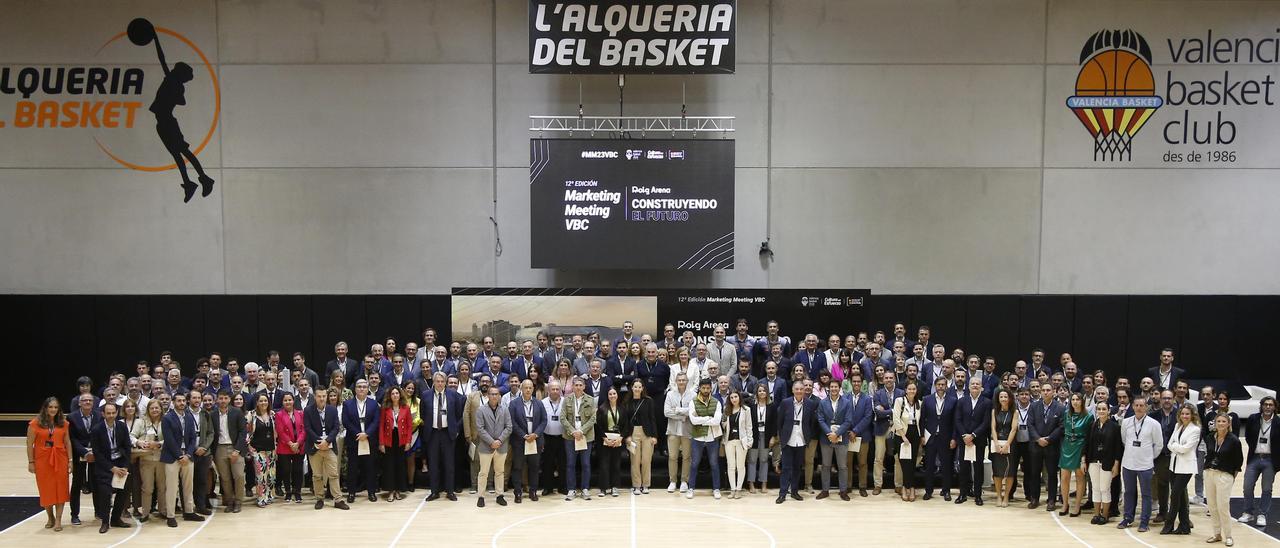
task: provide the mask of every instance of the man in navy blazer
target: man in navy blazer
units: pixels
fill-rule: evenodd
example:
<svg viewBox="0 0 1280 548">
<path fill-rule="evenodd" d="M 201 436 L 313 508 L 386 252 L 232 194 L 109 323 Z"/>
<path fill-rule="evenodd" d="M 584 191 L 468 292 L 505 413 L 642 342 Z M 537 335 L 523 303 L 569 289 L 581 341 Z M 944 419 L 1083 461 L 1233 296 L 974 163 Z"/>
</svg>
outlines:
<svg viewBox="0 0 1280 548">
<path fill-rule="evenodd" d="M 423 393 L 420 402 L 420 416 L 422 420 L 426 444 L 431 486 L 431 493 L 426 497 L 426 501 L 434 501 L 443 495 L 452 501 L 456 501 L 454 463 L 456 452 L 456 441 L 462 430 L 462 422 L 463 412 L 467 402 L 465 397 L 453 390 L 447 390 L 447 379 L 443 372 L 435 372 L 432 378 L 432 389 Z"/>
<path fill-rule="evenodd" d="M 1046 384 L 1041 387 L 1041 399 L 1031 403 L 1028 420 L 1029 438 L 1029 457 L 1030 473 L 1026 479 L 1026 492 L 1029 503 L 1027 508 L 1034 509 L 1039 505 L 1040 483 L 1040 473 L 1043 468 L 1048 477 L 1047 504 L 1046 510 L 1051 512 L 1056 509 L 1058 482 L 1058 467 L 1060 444 L 1063 432 L 1061 419 L 1066 410 L 1064 405 L 1055 398 L 1056 394 L 1052 384 Z"/>
<path fill-rule="evenodd" d="M 105 533 L 112 527 L 127 528 L 132 526 L 121 519 L 126 506 L 127 496 L 125 489 L 114 489 L 112 483 L 114 476 L 127 476 L 131 453 L 131 443 L 128 429 L 123 422 L 117 420 L 118 408 L 114 403 L 107 403 L 102 406 L 101 421 L 94 423 L 91 432 L 91 445 L 94 456 L 94 479 L 95 483 L 94 498 L 95 511 L 101 522 L 100 533 Z M 114 492 L 114 505 L 111 499 Z"/>
<path fill-rule="evenodd" d="M 806 373 L 812 381 L 818 379 L 818 372 L 827 368 L 825 356 L 822 351 L 817 349 L 818 342 L 816 335 L 811 333 L 806 335 L 803 348 L 795 353 L 793 357 L 794 363 L 804 365 Z"/>
<path fill-rule="evenodd" d="M 850 390 L 847 397 L 850 401 L 850 409 L 849 413 L 850 425 L 847 435 L 849 443 L 858 445 L 858 450 L 853 452 L 848 455 L 850 462 L 849 468 L 854 472 L 850 483 L 851 489 L 855 479 L 858 485 L 860 496 L 865 497 L 869 495 L 866 490 L 868 483 L 868 458 L 874 453 L 872 422 L 873 414 L 872 409 L 873 397 L 863 394 L 863 378 L 860 372 L 855 372 L 849 380 Z"/>
<path fill-rule="evenodd" d="M 584 379 L 585 392 L 600 401 L 604 400 L 612 384 L 612 378 L 603 372 L 603 364 L 601 358 L 591 358 L 588 375 Z"/>
<path fill-rule="evenodd" d="M 172 406 L 162 419 L 162 428 L 165 433 L 159 459 L 164 465 L 166 485 L 164 495 L 168 503 L 166 518 L 169 527 L 178 527 L 172 501 L 180 499 L 183 504 L 183 521 L 204 522 L 204 518 L 195 512 L 193 473 L 194 453 L 198 445 L 198 429 L 195 415 L 188 410 L 186 394 L 174 394 Z"/>
<path fill-rule="evenodd" d="M 528 486 L 530 500 L 536 502 L 538 498 L 538 481 L 540 473 L 540 459 L 544 444 L 544 437 L 548 420 L 545 408 L 533 395 L 533 381 L 525 379 L 520 386 L 520 395 L 512 399 L 508 406 L 511 417 L 510 451 L 513 459 L 512 466 L 512 486 L 515 493 L 515 503 L 520 504 L 523 498 L 521 478 L 523 469 L 528 471 Z M 536 451 L 525 453 L 525 444 L 533 441 Z"/>
<path fill-rule="evenodd" d="M 903 396 L 903 391 L 895 387 L 896 375 L 893 370 L 886 370 L 882 378 L 881 387 L 874 393 L 872 402 L 873 412 L 874 455 L 873 472 L 873 493 L 879 495 L 882 488 L 884 472 L 884 462 L 888 446 L 888 435 L 892 426 L 892 417 L 894 401 L 898 398 Z M 894 462 L 895 480 L 896 487 L 901 487 L 902 474 L 899 460 L 890 456 Z"/>
<path fill-rule="evenodd" d="M 91 433 L 94 426 L 101 421 L 95 399 L 91 397 L 81 397 L 77 399 L 78 407 L 67 416 L 73 455 L 72 476 L 70 492 L 71 524 L 80 526 L 79 516 L 81 493 L 93 493 L 92 487 L 95 483 L 93 475 L 93 465 L 85 458 L 92 453 Z"/>
<path fill-rule="evenodd" d="M 345 445 L 348 459 L 348 486 L 347 503 L 354 502 L 356 492 L 363 487 L 366 491 L 370 502 L 377 502 L 378 483 L 375 456 L 378 452 L 378 430 L 380 423 L 380 410 L 377 402 L 369 394 L 369 386 L 366 380 L 362 379 L 356 382 L 355 397 L 344 402 L 341 421 L 346 431 Z M 369 454 L 359 455 L 359 446 L 363 439 L 366 443 Z"/>
<path fill-rule="evenodd" d="M 322 509 L 324 505 L 326 485 L 337 509 L 350 509 L 343 497 L 339 481 L 340 471 L 337 450 L 337 435 L 340 428 L 340 410 L 327 404 L 328 389 L 322 387 L 315 390 L 314 404 L 306 407 L 303 412 L 303 420 L 306 433 L 306 442 L 305 451 L 308 456 L 312 473 L 313 492 L 317 498 L 315 509 Z"/>
<path fill-rule="evenodd" d="M 534 345 L 532 341 L 525 340 L 522 346 L 522 354 L 509 362 L 510 373 L 513 374 L 523 381 L 529 378 L 529 370 L 536 366 L 542 373 L 543 380 L 550 375 L 544 365 L 543 358 L 535 353 Z"/>
<path fill-rule="evenodd" d="M 849 490 L 847 459 L 848 440 L 846 436 L 852 426 L 851 403 L 849 399 L 841 394 L 841 381 L 830 380 L 827 389 L 827 397 L 820 402 L 817 408 L 818 434 L 822 461 L 821 472 L 823 489 L 816 497 L 823 500 L 829 496 L 831 464 L 834 459 L 838 465 L 838 475 L 839 495 L 843 501 L 849 501 L 848 488 Z"/>
<path fill-rule="evenodd" d="M 924 472 L 925 500 L 931 499 L 935 481 L 940 475 L 942 496 L 945 501 L 951 501 L 950 492 L 956 443 L 954 435 L 955 422 L 956 398 L 948 393 L 949 383 L 945 377 L 937 376 L 933 384 L 934 391 L 923 399 L 921 415 L 922 436 L 927 436 L 924 446 Z"/>
<path fill-rule="evenodd" d="M 976 505 L 980 506 L 984 504 L 981 496 L 983 483 L 985 479 L 984 452 L 989 437 L 992 415 L 992 407 L 991 400 L 982 395 L 982 384 L 980 379 L 970 379 L 969 384 L 969 394 L 958 400 L 955 413 L 955 426 L 954 439 L 961 450 L 966 450 L 968 446 L 973 446 L 975 458 L 972 462 L 966 462 L 962 457 L 960 465 L 960 494 L 954 503 L 961 504 L 967 501 L 968 495 L 972 495 Z"/>
<path fill-rule="evenodd" d="M 810 441 L 816 438 L 817 423 L 816 414 L 818 403 L 806 397 L 805 389 L 802 382 L 797 381 L 792 384 L 792 397 L 784 399 L 778 404 L 778 417 L 779 423 L 778 438 L 782 448 L 780 486 L 779 495 L 775 501 L 778 505 L 784 502 L 788 493 L 795 500 L 804 500 L 799 494 L 801 472 L 803 468 L 805 449 Z"/>
</svg>

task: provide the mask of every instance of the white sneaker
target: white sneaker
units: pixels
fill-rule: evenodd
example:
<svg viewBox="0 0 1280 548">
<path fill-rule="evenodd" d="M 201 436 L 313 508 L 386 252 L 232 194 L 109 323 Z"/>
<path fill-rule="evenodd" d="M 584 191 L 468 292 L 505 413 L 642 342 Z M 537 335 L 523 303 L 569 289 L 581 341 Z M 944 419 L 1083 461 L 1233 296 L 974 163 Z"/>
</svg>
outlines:
<svg viewBox="0 0 1280 548">
<path fill-rule="evenodd" d="M 690 490 L 690 488 L 687 482 L 682 482 L 680 485 L 680 491 L 685 492 Z"/>
<path fill-rule="evenodd" d="M 565 497 L 566 502 L 567 501 L 571 501 L 575 498 L 576 494 L 576 490 L 569 490 Z"/>
<path fill-rule="evenodd" d="M 1243 523 L 1248 523 L 1253 520 L 1254 516 L 1248 513 L 1242 513 L 1237 519 L 1238 522 Z"/>
<path fill-rule="evenodd" d="M 639 488 L 632 488 L 632 495 L 639 495 L 641 494 Z"/>
<path fill-rule="evenodd" d="M 619 496 L 619 492 L 617 488 L 612 488 L 610 493 L 612 497 L 617 497 Z"/>
<path fill-rule="evenodd" d="M 674 482 L 669 483 L 669 484 L 667 488 L 667 492 L 670 493 L 674 493 L 677 486 L 678 485 Z"/>
<path fill-rule="evenodd" d="M 1255 525 L 1260 528 L 1265 528 L 1267 524 L 1266 517 L 1265 515 L 1259 515 L 1256 519 Z"/>
<path fill-rule="evenodd" d="M 717 500 L 721 499 L 721 492 L 719 489 L 715 489 L 714 491 L 713 489 L 713 498 Z"/>
<path fill-rule="evenodd" d="M 694 495 L 694 493 L 692 489 L 691 489 L 684 491 L 684 492 L 687 499 L 692 499 Z"/>
<path fill-rule="evenodd" d="M 589 490 L 583 490 L 582 492 L 582 496 L 583 500 L 591 500 L 591 496 Z"/>
</svg>

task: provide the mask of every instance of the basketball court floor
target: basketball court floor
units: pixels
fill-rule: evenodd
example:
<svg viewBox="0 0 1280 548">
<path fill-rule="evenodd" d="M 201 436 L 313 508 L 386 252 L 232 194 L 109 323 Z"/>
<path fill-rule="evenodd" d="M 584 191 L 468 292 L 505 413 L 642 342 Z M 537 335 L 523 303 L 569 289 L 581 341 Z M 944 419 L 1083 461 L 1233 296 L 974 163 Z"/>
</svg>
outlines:
<svg viewBox="0 0 1280 548">
<path fill-rule="evenodd" d="M 881 495 L 844 502 L 835 497 L 774 504 L 776 492 L 715 501 L 708 491 L 699 491 L 692 501 L 659 488 L 648 495 L 632 496 L 628 490 L 619 496 L 566 502 L 560 497 L 543 497 L 538 503 L 515 504 L 509 493 L 505 508 L 488 495 L 485 508 L 476 508 L 474 496 L 463 494 L 456 503 L 443 500 L 424 503 L 421 489 L 404 501 L 371 503 L 360 497 L 348 512 L 328 507 L 318 512 L 307 498 L 303 504 L 279 503 L 262 510 L 248 503 L 240 514 L 223 514 L 219 509 L 204 523 L 180 523 L 176 529 L 154 519 L 142 526 L 99 534 L 89 496 L 83 497 L 82 527 L 69 526 L 69 510 L 61 533 L 46 529 L 41 512 L 0 532 L 0 545 L 30 547 L 155 547 L 248 545 L 278 547 L 311 546 L 377 547 L 412 546 L 448 547 L 639 546 L 707 546 L 749 548 L 834 545 L 847 547 L 853 538 L 860 545 L 903 547 L 974 546 L 1095 547 L 1153 548 L 1203 546 L 1212 529 L 1202 506 L 1192 506 L 1193 535 L 1160 536 L 1157 527 L 1146 533 L 1089 524 L 1089 516 L 1059 517 L 1042 509 L 1029 510 L 1017 499 L 1007 508 L 995 508 L 989 494 L 987 506 L 957 505 L 939 499 L 902 503 L 889 489 Z M 34 478 L 24 472 L 21 438 L 0 438 L 0 469 L 12 471 L 0 478 L 0 496 L 36 496 Z M 1238 525 L 1233 529 L 1236 546 L 1280 546 L 1280 541 L 1252 527 Z"/>
</svg>

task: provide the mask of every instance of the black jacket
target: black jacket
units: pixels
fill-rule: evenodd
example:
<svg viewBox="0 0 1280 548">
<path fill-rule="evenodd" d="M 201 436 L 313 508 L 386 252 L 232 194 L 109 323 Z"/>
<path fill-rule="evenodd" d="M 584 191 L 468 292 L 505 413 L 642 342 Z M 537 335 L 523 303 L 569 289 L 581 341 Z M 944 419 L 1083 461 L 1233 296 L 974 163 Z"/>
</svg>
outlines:
<svg viewBox="0 0 1280 548">
<path fill-rule="evenodd" d="M 656 404 L 652 398 L 645 397 L 638 400 L 629 400 L 623 408 L 622 419 L 622 436 L 629 437 L 633 431 L 634 427 L 641 427 L 647 437 L 659 437 L 655 419 Z"/>
<path fill-rule="evenodd" d="M 1243 463 L 1242 447 L 1237 436 L 1229 433 L 1220 448 L 1218 448 L 1216 438 L 1206 441 L 1207 451 L 1205 459 L 1205 468 L 1218 470 L 1234 475 L 1241 470 Z"/>
<path fill-rule="evenodd" d="M 1114 419 L 1110 419 L 1103 423 L 1097 422 L 1090 426 L 1086 439 L 1085 454 L 1088 462 L 1098 462 L 1104 470 L 1111 470 L 1114 466 L 1123 456 L 1124 446 L 1118 421 Z"/>
<path fill-rule="evenodd" d="M 1252 414 L 1246 421 L 1245 428 L 1245 434 L 1249 449 L 1248 460 L 1252 460 L 1256 455 L 1253 450 L 1258 446 L 1258 440 L 1263 427 L 1261 413 Z M 1280 415 L 1273 415 L 1270 422 L 1270 426 L 1267 437 L 1268 443 L 1273 449 L 1273 456 L 1276 448 L 1280 448 L 1280 444 L 1277 444 L 1274 439 L 1275 435 L 1280 435 L 1280 431 L 1275 428 L 1280 425 Z M 1237 426 L 1233 422 L 1233 427 Z M 1206 443 L 1210 442 L 1207 438 Z"/>
</svg>

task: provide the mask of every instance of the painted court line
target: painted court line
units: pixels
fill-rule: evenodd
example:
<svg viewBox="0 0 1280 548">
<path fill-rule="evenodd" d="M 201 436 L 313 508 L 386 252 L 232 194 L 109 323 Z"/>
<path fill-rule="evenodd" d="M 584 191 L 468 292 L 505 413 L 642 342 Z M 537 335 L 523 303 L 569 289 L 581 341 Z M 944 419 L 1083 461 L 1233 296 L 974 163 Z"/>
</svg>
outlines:
<svg viewBox="0 0 1280 548">
<path fill-rule="evenodd" d="M 142 524 L 135 519 L 133 519 L 133 532 L 125 538 L 107 547 L 108 548 L 115 548 L 130 541 L 140 533 L 142 529 Z"/>
<path fill-rule="evenodd" d="M 406 520 L 397 534 L 391 541 L 388 546 L 388 548 L 392 548 L 396 545 L 410 525 L 426 504 L 425 497 L 419 504 L 414 511 Z"/>
<path fill-rule="evenodd" d="M 189 541 L 201 532 L 214 518 L 217 513 L 215 508 L 210 515 L 206 517 L 205 521 L 185 538 L 181 541 L 173 545 L 173 548 L 177 548 Z"/>
<path fill-rule="evenodd" d="M 14 524 L 0 532 L 0 536 L 1 535 L 8 532 L 29 521 L 44 514 L 43 510 L 19 522 Z"/>
<path fill-rule="evenodd" d="M 1232 526 L 1232 531 L 1242 528 L 1247 529 L 1256 533 L 1260 535 L 1273 542 L 1280 543 L 1280 539 L 1275 538 L 1263 531 L 1251 525 L 1242 524 L 1238 523 Z"/>
<path fill-rule="evenodd" d="M 1065 531 L 1073 538 L 1088 548 L 1093 548 L 1090 544 L 1085 541 L 1078 536 L 1065 525 L 1054 512 L 1049 512 L 1053 520 Z"/>
</svg>

